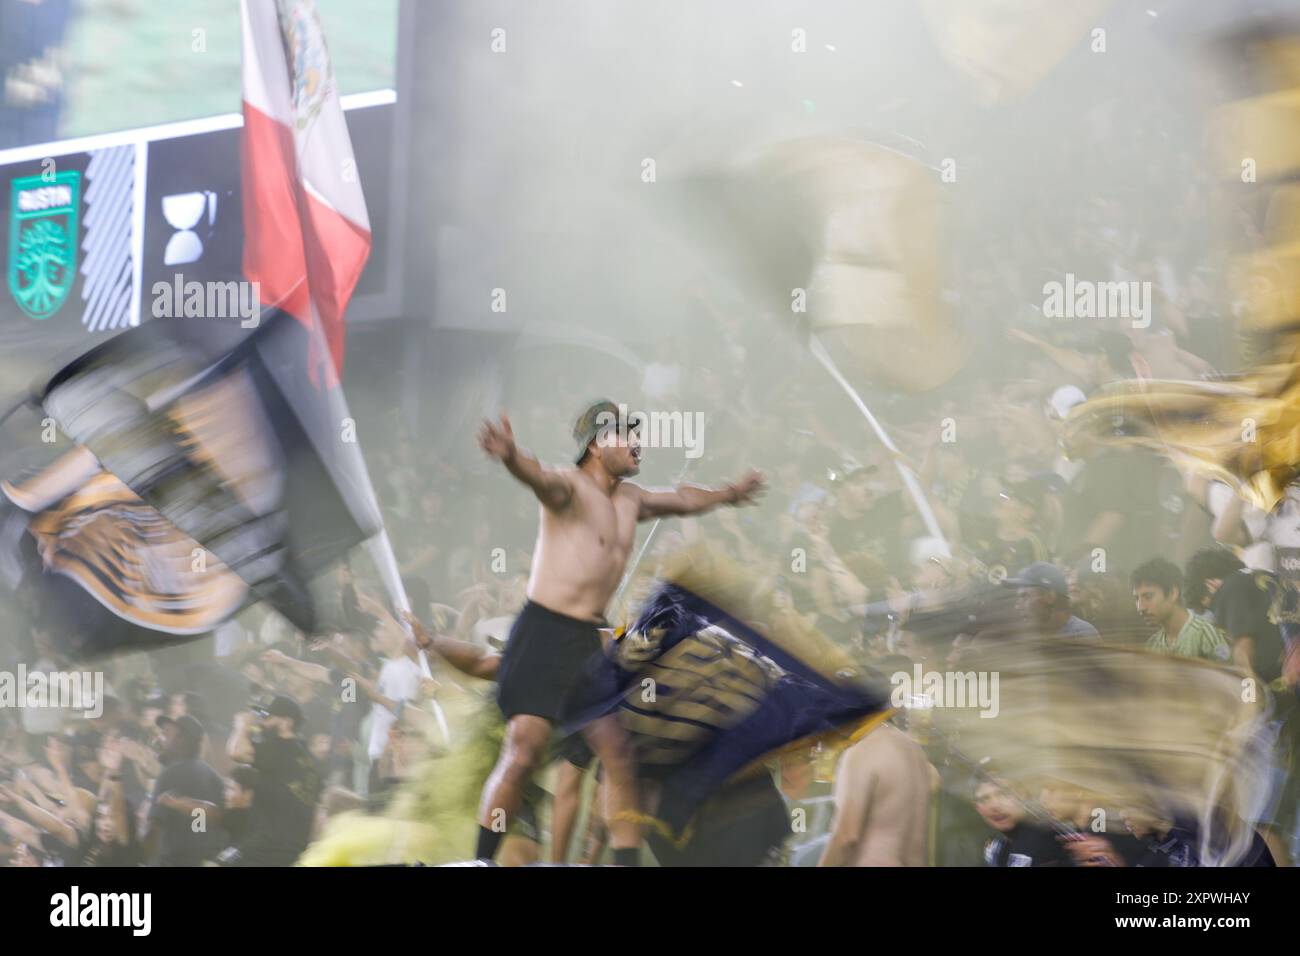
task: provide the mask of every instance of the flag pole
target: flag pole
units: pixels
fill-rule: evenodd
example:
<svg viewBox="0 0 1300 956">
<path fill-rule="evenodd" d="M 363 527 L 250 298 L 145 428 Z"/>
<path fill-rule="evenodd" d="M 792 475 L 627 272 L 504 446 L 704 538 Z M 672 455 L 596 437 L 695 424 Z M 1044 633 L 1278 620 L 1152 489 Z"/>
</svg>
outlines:
<svg viewBox="0 0 1300 956">
<path fill-rule="evenodd" d="M 884 429 L 854 388 L 841 373 L 816 335 L 811 335 L 810 340 L 810 352 L 844 390 L 865 418 L 878 439 L 891 454 L 894 464 L 928 531 L 940 543 L 945 557 L 953 556 L 950 547 L 925 496 L 918 479 Z"/>
<path fill-rule="evenodd" d="M 379 532 L 366 541 L 366 545 L 393 606 L 400 611 L 411 613 L 410 601 L 401 578 L 398 566 L 386 528 L 382 526 Z M 431 699 L 430 706 L 444 740 L 450 744 L 451 734 L 444 713 L 436 701 Z M 432 674 L 426 650 L 417 648 L 419 666 L 423 677 L 432 679 Z M 398 614 L 398 621 L 409 636 L 413 635 L 412 628 Z"/>
</svg>

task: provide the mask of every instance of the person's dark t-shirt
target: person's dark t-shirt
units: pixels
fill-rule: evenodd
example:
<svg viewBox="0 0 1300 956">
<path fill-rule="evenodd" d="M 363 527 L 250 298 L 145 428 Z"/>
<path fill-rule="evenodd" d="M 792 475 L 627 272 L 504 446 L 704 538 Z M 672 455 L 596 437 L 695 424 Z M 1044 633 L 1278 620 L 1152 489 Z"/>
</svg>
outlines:
<svg viewBox="0 0 1300 956">
<path fill-rule="evenodd" d="M 149 819 L 162 829 L 158 861 L 162 866 L 197 866 L 211 858 L 220 850 L 223 842 L 219 827 L 211 826 L 196 833 L 190 815 L 157 805 L 158 796 L 169 792 L 179 796 L 211 803 L 224 808 L 224 783 L 212 767 L 195 757 L 170 762 L 158 776 L 150 802 Z"/>
<path fill-rule="evenodd" d="M 346 700 L 339 693 L 328 697 L 328 722 L 321 728 L 330 734 L 330 752 L 327 766 L 322 769 L 326 776 L 337 770 L 349 775 L 351 767 L 351 757 L 345 752 L 351 749 L 339 745 L 360 740 L 360 729 L 369 712 L 370 702 L 364 697 Z M 331 680 L 334 686 L 341 686 L 347 675 L 336 669 L 331 669 Z"/>
<path fill-rule="evenodd" d="M 247 837 L 238 844 L 244 865 L 287 866 L 295 862 L 309 843 L 314 812 L 321 788 L 321 770 L 302 739 L 267 736 L 256 742 L 253 765 L 261 775 L 254 791 L 253 805 L 246 824 Z"/>
<path fill-rule="evenodd" d="M 1164 552 L 1160 533 L 1164 515 L 1160 502 L 1161 462 L 1154 455 L 1134 450 L 1109 452 L 1087 461 L 1083 470 L 1071 487 L 1074 493 L 1066 500 L 1066 541 L 1093 546 L 1102 545 L 1106 548 L 1108 565 L 1130 570 L 1145 561 Z M 1106 543 L 1088 540 L 1088 529 L 1097 516 L 1108 511 L 1118 513 L 1123 520 Z"/>
<path fill-rule="evenodd" d="M 360 730 L 368 711 L 364 699 L 345 701 L 340 699 L 331 706 L 330 731 L 333 740 L 359 740 Z"/>
<path fill-rule="evenodd" d="M 1282 672 L 1283 642 L 1279 626 L 1269 620 L 1270 612 L 1278 593 L 1279 582 L 1273 574 L 1264 571 L 1242 570 L 1227 576 L 1213 598 L 1211 608 L 1216 624 L 1224 630 L 1232 640 L 1242 637 L 1252 637 L 1254 646 L 1252 666 L 1256 674 L 1266 683 L 1276 680 Z"/>
<path fill-rule="evenodd" d="M 984 852 L 985 864 L 992 867 L 1026 867 L 1071 866 L 1071 858 L 1054 832 L 1031 825 L 1022 823 L 1007 833 L 997 835 L 986 844 Z"/>
</svg>

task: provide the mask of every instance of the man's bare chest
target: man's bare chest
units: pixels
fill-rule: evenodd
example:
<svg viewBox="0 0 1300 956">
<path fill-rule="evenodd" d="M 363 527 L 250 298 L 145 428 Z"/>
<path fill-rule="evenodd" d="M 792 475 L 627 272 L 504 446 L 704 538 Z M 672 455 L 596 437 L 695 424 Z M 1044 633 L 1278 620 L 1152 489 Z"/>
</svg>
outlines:
<svg viewBox="0 0 1300 956">
<path fill-rule="evenodd" d="M 602 551 L 613 553 L 623 553 L 630 549 L 635 536 L 637 510 L 636 503 L 621 495 L 611 497 L 599 494 L 580 495 L 577 509 L 571 517 L 579 527 L 574 529 Z"/>
</svg>

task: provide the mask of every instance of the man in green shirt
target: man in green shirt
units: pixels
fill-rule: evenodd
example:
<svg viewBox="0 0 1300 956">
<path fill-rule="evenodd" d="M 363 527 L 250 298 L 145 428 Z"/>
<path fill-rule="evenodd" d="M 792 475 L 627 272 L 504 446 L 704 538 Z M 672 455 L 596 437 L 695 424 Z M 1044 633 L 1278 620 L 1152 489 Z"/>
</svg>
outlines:
<svg viewBox="0 0 1300 956">
<path fill-rule="evenodd" d="M 1138 567 L 1132 574 L 1131 581 L 1137 610 L 1145 622 L 1158 628 L 1146 644 L 1149 649 L 1178 656 L 1196 658 L 1217 662 L 1227 662 L 1232 651 L 1224 635 L 1207 619 L 1188 610 L 1183 604 L 1181 571 L 1175 564 L 1162 558 L 1155 558 Z"/>
</svg>

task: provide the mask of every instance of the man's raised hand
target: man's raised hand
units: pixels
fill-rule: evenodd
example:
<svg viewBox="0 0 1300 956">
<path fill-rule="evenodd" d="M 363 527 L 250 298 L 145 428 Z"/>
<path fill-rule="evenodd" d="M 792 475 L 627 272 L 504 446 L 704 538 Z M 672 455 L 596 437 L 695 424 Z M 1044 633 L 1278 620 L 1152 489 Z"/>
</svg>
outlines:
<svg viewBox="0 0 1300 956">
<path fill-rule="evenodd" d="M 402 621 L 410 630 L 417 649 L 426 650 L 432 645 L 432 639 L 420 621 L 410 611 L 402 610 L 398 612 Z"/>
<path fill-rule="evenodd" d="M 731 504 L 741 506 L 755 503 L 765 490 L 765 478 L 761 472 L 751 469 L 742 479 L 731 486 L 733 493 Z"/>
<path fill-rule="evenodd" d="M 478 433 L 478 441 L 481 447 L 487 454 L 504 462 L 509 461 L 515 452 L 515 442 L 511 426 L 507 415 L 503 411 L 499 423 L 495 423 L 490 420 L 485 420 Z"/>
</svg>

